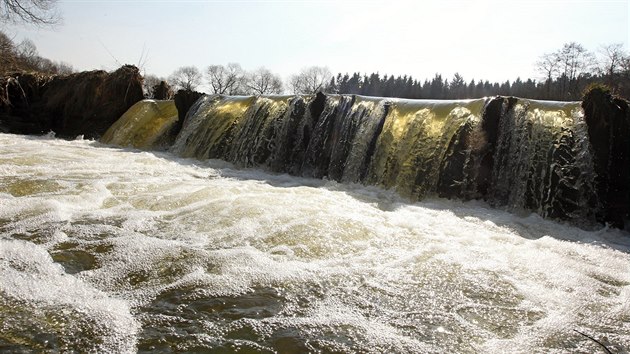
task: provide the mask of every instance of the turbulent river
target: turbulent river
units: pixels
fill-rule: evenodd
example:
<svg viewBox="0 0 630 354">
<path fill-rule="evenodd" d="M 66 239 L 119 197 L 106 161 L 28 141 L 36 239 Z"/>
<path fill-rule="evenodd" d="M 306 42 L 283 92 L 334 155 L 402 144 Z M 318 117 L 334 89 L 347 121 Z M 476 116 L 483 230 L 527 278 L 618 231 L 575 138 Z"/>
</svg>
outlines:
<svg viewBox="0 0 630 354">
<path fill-rule="evenodd" d="M 587 231 L 530 215 L 518 215 L 491 208 L 481 202 L 463 202 L 429 198 L 415 204 L 383 189 L 236 168 L 222 161 L 179 158 L 169 154 L 117 148 L 86 140 L 67 141 L 51 138 L 0 134 L 0 352 L 64 352 L 369 353 L 588 353 L 602 349 L 578 330 L 615 349 L 630 346 L 630 238 L 627 233 L 606 228 Z"/>
</svg>

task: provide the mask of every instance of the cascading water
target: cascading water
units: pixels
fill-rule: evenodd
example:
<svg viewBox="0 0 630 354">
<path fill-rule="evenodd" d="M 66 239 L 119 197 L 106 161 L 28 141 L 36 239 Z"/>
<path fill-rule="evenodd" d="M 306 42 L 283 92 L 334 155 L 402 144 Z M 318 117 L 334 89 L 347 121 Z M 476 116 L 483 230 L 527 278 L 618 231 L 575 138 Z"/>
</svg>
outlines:
<svg viewBox="0 0 630 354">
<path fill-rule="evenodd" d="M 175 154 L 185 157 L 195 157 L 200 159 L 219 158 L 225 156 L 229 150 L 235 128 L 242 119 L 255 100 L 255 97 L 233 97 L 222 99 L 218 96 L 203 96 L 191 108 L 183 127 L 174 145 L 171 149 Z"/>
<path fill-rule="evenodd" d="M 164 141 L 164 137 L 177 121 L 178 117 L 178 112 L 173 101 L 142 100 L 134 105 L 117 121 L 107 130 L 101 139 L 102 142 L 126 147 L 131 147 L 147 149 L 156 149 L 163 145 L 169 144 L 169 141 Z"/>
<path fill-rule="evenodd" d="M 504 116 L 498 124 L 498 135 L 494 155 L 494 164 L 487 199 L 493 204 L 506 205 L 512 210 L 533 211 L 544 217 L 565 218 L 581 221 L 593 221 L 597 205 L 594 188 L 595 175 L 584 117 L 579 102 L 548 102 L 518 99 L 510 99 L 506 104 Z"/>
<path fill-rule="evenodd" d="M 471 151 L 454 151 L 452 147 L 457 144 L 457 140 L 464 138 L 461 133 L 479 122 L 484 104 L 484 99 L 465 101 L 412 101 L 398 100 L 392 102 L 381 133 L 378 138 L 374 156 L 370 162 L 368 182 L 387 188 L 394 188 L 403 195 L 412 197 L 413 199 L 437 193 L 439 184 L 450 185 L 463 182 L 452 180 L 446 169 L 453 154 L 466 154 Z M 460 166 L 465 170 L 465 166 Z"/>
<path fill-rule="evenodd" d="M 184 157 L 210 158 L 223 159 L 246 167 L 256 166 L 307 177 L 326 178 L 338 181 L 365 183 L 395 189 L 401 194 L 415 199 L 436 192 L 440 178 L 446 178 L 444 170 L 452 154 L 461 152 L 452 150 L 452 146 L 461 138 L 461 131 L 478 124 L 485 100 L 441 102 L 433 101 L 392 100 L 354 96 L 230 97 L 207 96 L 191 108 L 185 124 L 171 151 Z"/>
<path fill-rule="evenodd" d="M 189 111 L 186 121 L 171 151 L 180 156 L 204 159 L 221 159 L 247 167 L 260 167 L 277 172 L 287 172 L 294 175 L 370 185 L 395 190 L 401 195 L 415 201 L 430 195 L 463 199 L 485 199 L 495 206 L 505 206 L 514 211 L 534 211 L 545 217 L 570 219 L 584 224 L 593 223 L 599 202 L 593 196 L 595 177 L 586 128 L 579 103 L 563 103 L 504 98 L 451 101 L 406 100 L 337 95 L 310 96 L 232 97 L 205 96 Z M 488 106 L 501 104 L 499 112 L 491 111 Z"/>
</svg>

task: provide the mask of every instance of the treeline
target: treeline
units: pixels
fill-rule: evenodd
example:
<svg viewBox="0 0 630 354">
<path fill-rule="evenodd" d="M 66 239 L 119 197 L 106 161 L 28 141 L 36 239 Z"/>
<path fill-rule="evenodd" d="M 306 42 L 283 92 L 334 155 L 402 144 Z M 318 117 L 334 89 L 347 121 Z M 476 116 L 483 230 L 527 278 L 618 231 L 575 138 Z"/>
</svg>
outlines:
<svg viewBox="0 0 630 354">
<path fill-rule="evenodd" d="M 419 81 L 410 76 L 391 76 L 385 75 L 381 77 L 377 72 L 369 75 L 363 75 L 355 72 L 352 76 L 339 74 L 332 79 L 326 90 L 330 92 L 345 94 L 355 94 L 373 96 L 411 98 L 418 99 L 426 98 L 435 99 L 448 99 L 473 98 L 496 95 L 514 95 L 524 97 L 530 97 L 535 92 L 537 83 L 530 79 L 524 83 L 519 79 L 513 83 L 507 82 L 500 84 L 482 80 L 478 81 L 474 80 L 467 82 L 457 72 L 451 80 L 443 78 L 441 74 L 436 74 L 434 78 L 430 80 Z"/>
<path fill-rule="evenodd" d="M 149 96 L 158 96 L 160 92 L 160 87 L 171 86 L 176 90 L 182 89 L 187 90 L 196 90 L 201 84 L 205 82 L 213 94 L 232 95 L 270 95 L 288 92 L 296 94 L 312 94 L 321 91 L 330 91 L 330 82 L 332 75 L 327 68 L 315 66 L 303 69 L 297 74 L 291 76 L 286 84 L 282 78 L 265 67 L 261 67 L 254 70 L 245 70 L 237 63 L 229 63 L 225 65 L 209 65 L 203 73 L 197 68 L 193 66 L 186 66 L 178 68 L 166 79 L 151 75 L 145 75 L 145 90 Z"/>
<path fill-rule="evenodd" d="M 456 99 L 477 98 L 496 95 L 509 96 L 516 96 L 525 98 L 557 100 L 580 100 L 583 89 L 593 82 L 601 83 L 607 81 L 599 76 L 582 77 L 575 90 L 563 94 L 561 89 L 563 77 L 551 81 L 549 90 L 547 83 L 530 79 L 524 81 L 519 78 L 512 82 L 508 80 L 502 83 L 492 82 L 485 80 L 474 80 L 467 81 L 457 72 L 450 80 L 443 78 L 441 74 L 437 74 L 430 80 L 419 81 L 410 76 L 391 76 L 385 75 L 381 77 L 377 72 L 366 76 L 355 72 L 352 76 L 339 74 L 332 79 L 326 90 L 330 92 L 345 94 L 355 94 L 373 96 L 408 98 L 417 99 Z"/>
<path fill-rule="evenodd" d="M 630 98 L 630 56 L 619 43 L 603 46 L 595 53 L 590 52 L 578 43 L 571 42 L 554 52 L 543 54 L 534 65 L 541 79 L 517 79 L 513 81 L 497 82 L 475 79 L 468 80 L 458 73 L 448 79 L 437 73 L 432 79 L 419 80 L 408 75 L 399 76 L 361 73 L 331 75 L 329 68 L 316 66 L 305 68 L 284 82 L 280 76 L 263 67 L 251 71 L 245 70 L 236 62 L 225 65 L 211 65 L 202 71 L 193 66 L 184 66 L 177 69 L 167 79 L 148 74 L 144 76 L 144 92 L 147 97 L 164 99 L 172 97 L 173 92 L 179 89 L 196 90 L 204 83 L 209 89 L 209 93 L 232 95 L 246 95 L 291 93 L 296 94 L 312 94 L 318 92 L 418 99 L 463 99 L 499 95 L 548 100 L 580 100 L 585 89 L 594 83 L 608 86 L 618 96 Z M 75 71 L 68 63 L 55 62 L 40 56 L 33 42 L 27 39 L 17 43 L 0 30 L 0 74 L 22 71 L 40 72 L 47 74 L 67 74 Z"/>
<path fill-rule="evenodd" d="M 30 40 L 26 39 L 17 44 L 7 35 L 0 30 L 0 74 L 4 75 L 9 73 L 18 72 L 37 72 L 45 74 L 68 74 L 74 71 L 71 65 L 63 62 L 54 61 L 40 56 L 34 43 Z"/>
<path fill-rule="evenodd" d="M 456 99 L 475 98 L 498 95 L 550 100 L 580 100 L 586 88 L 595 83 L 606 85 L 616 94 L 623 97 L 630 97 L 630 57 L 621 44 L 602 46 L 597 53 L 590 52 L 578 43 L 571 42 L 554 52 L 543 54 L 534 65 L 542 80 L 517 78 L 513 81 L 495 82 L 473 79 L 467 80 L 457 72 L 452 78 L 446 78 L 437 73 L 432 79 L 419 80 L 408 75 L 398 76 L 382 75 L 378 73 L 364 74 L 360 73 L 332 75 L 327 68 L 315 66 L 303 69 L 298 74 L 292 75 L 285 84 L 279 76 L 263 68 L 252 71 L 244 71 L 237 62 L 225 65 L 210 65 L 203 73 L 195 67 L 181 67 L 166 80 L 177 88 L 194 89 L 205 81 L 211 93 L 232 95 L 251 94 L 275 94 L 286 92 L 297 94 L 311 94 L 321 91 L 331 93 L 418 99 Z"/>
<path fill-rule="evenodd" d="M 331 80 L 326 90 L 334 93 L 421 99 L 460 99 L 499 95 L 550 100 L 580 100 L 586 87 L 596 83 L 606 85 L 616 94 L 623 97 L 630 97 L 630 57 L 619 43 L 601 47 L 596 56 L 577 43 L 573 42 L 566 44 L 556 52 L 544 54 L 536 64 L 536 69 L 545 79 L 539 81 L 532 79 L 523 80 L 519 78 L 512 82 L 492 83 L 486 80 L 466 80 L 457 72 L 450 80 L 437 73 L 431 80 L 419 81 L 410 76 L 381 76 L 377 73 L 367 74 L 356 73 L 352 74 L 339 74 Z"/>
</svg>

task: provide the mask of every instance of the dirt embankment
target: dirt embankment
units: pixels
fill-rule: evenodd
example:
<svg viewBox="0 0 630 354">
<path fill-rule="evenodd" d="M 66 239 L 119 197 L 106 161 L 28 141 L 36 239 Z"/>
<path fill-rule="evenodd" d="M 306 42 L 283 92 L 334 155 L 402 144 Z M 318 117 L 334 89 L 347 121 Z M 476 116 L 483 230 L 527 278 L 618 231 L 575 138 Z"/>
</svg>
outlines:
<svg viewBox="0 0 630 354">
<path fill-rule="evenodd" d="M 130 106 L 143 99 L 142 78 L 136 66 L 126 65 L 113 72 L 109 73 L 101 70 L 84 72 L 60 76 L 49 76 L 33 73 L 16 73 L 0 78 L 0 131 L 7 133 L 26 134 L 44 134 L 52 131 L 60 137 L 72 138 L 83 134 L 86 138 L 99 138 Z"/>
</svg>

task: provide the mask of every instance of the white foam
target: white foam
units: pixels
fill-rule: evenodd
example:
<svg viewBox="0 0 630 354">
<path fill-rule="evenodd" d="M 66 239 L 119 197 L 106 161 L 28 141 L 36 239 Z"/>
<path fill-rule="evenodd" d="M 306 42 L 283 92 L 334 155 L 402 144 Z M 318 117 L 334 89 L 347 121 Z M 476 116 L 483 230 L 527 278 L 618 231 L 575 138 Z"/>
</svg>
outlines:
<svg viewBox="0 0 630 354">
<path fill-rule="evenodd" d="M 353 343 L 365 352 L 394 351 L 558 352 L 595 350 L 589 341 L 575 333 L 574 329 L 609 338 L 612 343 L 630 343 L 630 237 L 626 232 L 604 229 L 590 232 L 543 219 L 535 215 L 519 216 L 490 208 L 482 202 L 464 203 L 437 199 L 411 204 L 391 193 L 377 188 L 269 174 L 253 170 L 240 170 L 222 162 L 179 159 L 169 155 L 110 148 L 93 142 L 0 135 L 0 183 L 13 178 L 54 180 L 60 186 L 52 191 L 35 190 L 30 195 L 14 196 L 0 184 L 0 261 L 3 268 L 0 286 L 10 301 L 22 301 L 43 312 L 59 307 L 81 312 L 105 329 L 108 350 L 134 351 L 139 331 L 138 317 L 162 318 L 160 313 L 144 314 L 157 298 L 172 290 L 192 288 L 197 298 L 237 297 L 264 289 L 275 289 L 281 309 L 264 318 L 207 320 L 206 313 L 185 321 L 199 321 L 208 331 L 189 340 L 201 343 L 220 343 L 243 326 L 251 326 L 263 342 L 283 329 L 318 343 L 319 348 L 352 350 Z M 71 276 L 49 256 L 62 249 L 94 255 L 95 263 Z M 66 320 L 89 326 L 69 316 Z M 37 161 L 28 160 L 37 152 Z"/>
<path fill-rule="evenodd" d="M 138 324 L 131 314 L 128 304 L 124 301 L 110 297 L 107 293 L 100 291 L 72 276 L 65 274 L 61 266 L 53 262 L 46 250 L 29 242 L 0 240 L 0 292 L 8 306 L 29 306 L 31 318 L 11 319 L 25 326 L 46 316 L 60 318 L 62 323 L 60 328 L 56 326 L 47 327 L 45 323 L 35 323 L 43 332 L 56 332 L 56 335 L 67 337 L 61 340 L 71 343 L 75 340 L 68 337 L 74 334 L 89 332 L 99 333 L 100 341 L 93 344 L 92 348 L 82 348 L 82 350 L 115 353 L 130 353 L 135 351 Z"/>
</svg>

